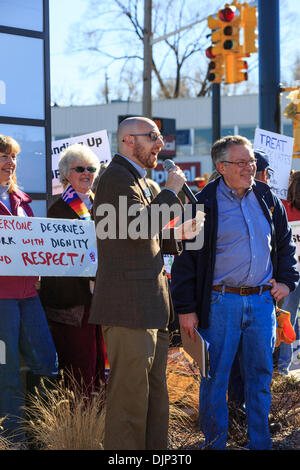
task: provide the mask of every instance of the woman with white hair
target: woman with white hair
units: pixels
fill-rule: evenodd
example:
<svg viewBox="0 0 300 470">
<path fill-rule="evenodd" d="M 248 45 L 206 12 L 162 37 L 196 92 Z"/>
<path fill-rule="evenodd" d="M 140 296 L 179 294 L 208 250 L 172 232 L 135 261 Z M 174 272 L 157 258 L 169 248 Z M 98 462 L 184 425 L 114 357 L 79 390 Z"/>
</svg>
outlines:
<svg viewBox="0 0 300 470">
<path fill-rule="evenodd" d="M 105 361 L 104 343 L 100 326 L 88 323 L 92 296 L 89 277 L 44 277 L 41 282 L 40 296 L 44 306 L 58 355 L 59 367 L 67 372 L 66 381 L 71 373 L 79 386 L 83 386 L 83 391 L 89 394 L 100 386 L 100 381 L 104 381 Z M 68 147 L 62 152 L 59 164 L 60 180 L 64 186 L 64 190 L 60 198 L 56 200 L 48 210 L 48 217 L 55 218 L 91 220 L 94 194 L 92 188 L 100 169 L 100 163 L 98 158 L 88 146 L 80 144 L 75 144 Z"/>
</svg>

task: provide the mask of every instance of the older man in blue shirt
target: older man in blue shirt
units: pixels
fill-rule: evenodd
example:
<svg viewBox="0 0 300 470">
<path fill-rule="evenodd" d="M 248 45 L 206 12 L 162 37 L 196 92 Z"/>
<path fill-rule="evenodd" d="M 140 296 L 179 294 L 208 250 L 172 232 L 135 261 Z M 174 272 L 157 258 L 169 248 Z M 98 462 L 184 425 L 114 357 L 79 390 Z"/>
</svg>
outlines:
<svg viewBox="0 0 300 470">
<path fill-rule="evenodd" d="M 270 386 L 273 366 L 272 355 L 275 343 L 276 328 L 275 303 L 295 289 L 299 277 L 296 267 L 295 249 L 284 209 L 280 201 L 270 190 L 267 184 L 255 180 L 256 162 L 251 144 L 248 140 L 240 136 L 227 136 L 214 143 L 212 150 L 213 162 L 221 177 L 210 183 L 197 195 L 198 202 L 203 204 L 206 217 L 203 247 L 199 250 L 185 249 L 173 264 L 171 289 L 174 305 L 179 317 L 180 326 L 193 340 L 195 327 L 209 343 L 210 377 L 202 378 L 200 388 L 200 422 L 207 445 L 214 449 L 225 449 L 228 429 L 228 413 L 226 395 L 230 370 L 240 344 L 241 350 L 241 359 L 245 380 L 245 398 L 250 449 L 271 449 L 272 445 L 268 424 L 268 417 L 271 400 Z"/>
</svg>

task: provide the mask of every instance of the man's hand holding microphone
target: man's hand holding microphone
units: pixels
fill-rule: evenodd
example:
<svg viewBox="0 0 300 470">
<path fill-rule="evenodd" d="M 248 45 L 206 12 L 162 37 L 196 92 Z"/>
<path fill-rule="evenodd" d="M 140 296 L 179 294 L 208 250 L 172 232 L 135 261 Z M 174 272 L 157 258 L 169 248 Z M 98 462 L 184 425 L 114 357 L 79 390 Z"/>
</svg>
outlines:
<svg viewBox="0 0 300 470">
<path fill-rule="evenodd" d="M 165 160 L 163 163 L 164 170 L 168 172 L 167 181 L 166 179 L 165 189 L 169 189 L 173 191 L 177 194 L 181 190 L 183 190 L 186 196 L 187 196 L 191 203 L 196 204 L 197 200 L 193 193 L 190 189 L 186 183 L 186 178 L 182 170 L 177 166 L 176 166 L 172 160 Z M 186 221 L 182 224 L 174 228 L 175 239 L 176 238 L 180 240 L 186 240 L 191 239 L 197 236 L 200 232 L 203 227 L 205 218 L 204 212 L 198 210 L 195 217 Z"/>
</svg>

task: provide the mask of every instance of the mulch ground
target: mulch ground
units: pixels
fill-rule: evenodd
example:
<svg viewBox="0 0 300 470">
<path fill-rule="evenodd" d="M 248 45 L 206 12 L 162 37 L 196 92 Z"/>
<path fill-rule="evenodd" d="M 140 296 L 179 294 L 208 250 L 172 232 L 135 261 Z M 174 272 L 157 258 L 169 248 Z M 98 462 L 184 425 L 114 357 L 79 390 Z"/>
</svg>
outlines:
<svg viewBox="0 0 300 470">
<path fill-rule="evenodd" d="M 199 428 L 198 421 L 198 406 L 199 388 L 201 377 L 199 370 L 188 355 L 179 347 L 170 349 L 168 363 L 167 374 L 170 403 L 169 449 L 176 450 L 189 450 L 204 449 L 204 437 Z M 279 428 L 272 434 L 273 450 L 300 450 L 300 377 L 294 376 L 283 377 L 275 372 L 271 386 L 272 398 L 270 416 L 272 423 L 279 423 Z M 235 413 L 230 421 L 229 436 L 227 447 L 230 450 L 242 450 L 247 442 L 247 431 L 246 424 L 242 421 L 234 418 Z"/>
</svg>

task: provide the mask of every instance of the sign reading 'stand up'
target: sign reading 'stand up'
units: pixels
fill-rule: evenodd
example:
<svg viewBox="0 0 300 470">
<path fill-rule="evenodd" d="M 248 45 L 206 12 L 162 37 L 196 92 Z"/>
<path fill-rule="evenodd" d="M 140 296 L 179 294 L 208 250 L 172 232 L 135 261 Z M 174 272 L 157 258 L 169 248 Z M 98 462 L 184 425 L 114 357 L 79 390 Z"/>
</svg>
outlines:
<svg viewBox="0 0 300 470">
<path fill-rule="evenodd" d="M 92 133 L 78 136 L 55 141 L 52 142 L 52 195 L 61 194 L 63 191 L 63 187 L 59 180 L 59 172 L 58 165 L 61 153 L 64 150 L 68 147 L 73 144 L 82 144 L 88 146 L 94 153 L 99 159 L 100 163 L 109 163 L 111 160 L 111 154 L 109 142 L 107 133 L 106 129 Z"/>
<path fill-rule="evenodd" d="M 61 219 L 0 216 L 0 276 L 76 276 L 91 277 L 95 276 L 97 267 L 97 254 L 95 230 L 93 221 Z"/>
</svg>

